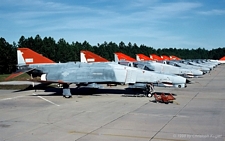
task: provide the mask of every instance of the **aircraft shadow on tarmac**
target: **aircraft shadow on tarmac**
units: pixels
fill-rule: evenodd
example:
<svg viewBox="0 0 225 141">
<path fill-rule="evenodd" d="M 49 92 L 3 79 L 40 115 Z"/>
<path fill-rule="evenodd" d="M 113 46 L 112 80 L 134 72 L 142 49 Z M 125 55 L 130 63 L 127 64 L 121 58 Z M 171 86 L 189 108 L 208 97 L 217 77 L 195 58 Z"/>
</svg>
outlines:
<svg viewBox="0 0 225 141">
<path fill-rule="evenodd" d="M 118 94 L 124 96 L 130 97 L 145 96 L 143 90 L 139 89 L 130 89 L 132 88 L 119 89 L 113 88 L 115 89 L 107 88 L 100 89 L 88 88 L 83 87 L 81 88 L 70 88 L 71 94 L 74 95 L 79 95 L 86 96 L 84 95 L 93 96 L 101 96 L 101 94 Z M 37 94 L 40 96 L 62 96 L 62 88 L 58 88 L 51 86 L 40 86 L 34 87 L 31 85 L 30 84 L 27 88 L 19 90 L 13 91 L 15 92 L 19 92 L 33 90 L 37 91 L 40 90 L 44 90 L 44 92 L 52 92 L 49 94 Z M 170 93 L 162 92 L 155 92 L 153 93 L 159 95 L 163 93 L 166 95 Z M 176 96 L 177 95 L 172 93 L 172 95 Z"/>
</svg>

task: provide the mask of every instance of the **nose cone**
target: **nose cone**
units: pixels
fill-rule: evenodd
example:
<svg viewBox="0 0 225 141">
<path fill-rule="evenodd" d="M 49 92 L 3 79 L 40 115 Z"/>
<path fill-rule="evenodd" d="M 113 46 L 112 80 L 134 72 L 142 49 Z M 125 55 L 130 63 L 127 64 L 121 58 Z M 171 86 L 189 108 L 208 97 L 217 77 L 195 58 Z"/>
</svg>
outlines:
<svg viewBox="0 0 225 141">
<path fill-rule="evenodd" d="M 203 75 L 203 72 L 199 70 L 194 70 L 193 73 L 193 75 L 198 76 L 199 76 Z"/>
<path fill-rule="evenodd" d="M 177 84 L 185 84 L 186 82 L 186 78 L 180 76 L 174 75 L 172 75 L 168 78 L 170 79 L 172 83 Z"/>
<path fill-rule="evenodd" d="M 201 71 L 203 71 L 203 74 L 207 73 L 211 70 L 209 68 L 203 67 L 202 66 Z"/>
</svg>

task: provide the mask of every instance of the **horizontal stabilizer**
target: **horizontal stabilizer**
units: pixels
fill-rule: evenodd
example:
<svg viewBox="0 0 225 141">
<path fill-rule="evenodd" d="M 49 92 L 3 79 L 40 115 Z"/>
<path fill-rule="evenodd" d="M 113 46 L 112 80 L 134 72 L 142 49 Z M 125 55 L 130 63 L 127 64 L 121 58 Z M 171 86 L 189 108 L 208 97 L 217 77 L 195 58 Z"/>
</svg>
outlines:
<svg viewBox="0 0 225 141">
<path fill-rule="evenodd" d="M 7 81 L 14 78 L 19 76 L 23 74 L 32 70 L 34 69 L 33 68 L 29 69 L 19 70 L 11 74 L 11 75 L 4 79 Z"/>
<path fill-rule="evenodd" d="M 24 72 L 20 72 L 18 73 L 14 73 L 9 76 L 6 78 L 4 79 L 7 81 L 21 75 L 25 73 Z"/>
</svg>

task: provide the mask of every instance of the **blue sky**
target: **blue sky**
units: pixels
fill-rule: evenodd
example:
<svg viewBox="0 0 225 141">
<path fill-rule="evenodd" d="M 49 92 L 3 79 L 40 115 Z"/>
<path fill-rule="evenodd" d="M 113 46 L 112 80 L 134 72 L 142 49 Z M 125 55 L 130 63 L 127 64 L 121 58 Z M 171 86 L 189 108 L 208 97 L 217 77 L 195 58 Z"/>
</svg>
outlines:
<svg viewBox="0 0 225 141">
<path fill-rule="evenodd" d="M 195 49 L 199 47 L 209 50 L 220 47 L 225 47 L 225 0 L 88 0 L 84 1 L 80 0 L 51 0 L 1 0 L 0 7 L 0 37 L 6 38 L 6 41 L 12 44 L 14 40 L 17 43 L 19 39 L 22 35 L 26 37 L 35 37 L 38 33 L 42 38 L 52 36 L 57 42 L 59 38 L 63 38 L 70 43 L 78 41 L 79 42 L 87 41 L 92 45 L 97 45 L 97 43 L 110 42 L 114 42 L 118 44 L 122 41 L 126 44 L 129 42 L 139 45 L 143 44 L 149 46 L 156 48 L 180 48 Z"/>
</svg>

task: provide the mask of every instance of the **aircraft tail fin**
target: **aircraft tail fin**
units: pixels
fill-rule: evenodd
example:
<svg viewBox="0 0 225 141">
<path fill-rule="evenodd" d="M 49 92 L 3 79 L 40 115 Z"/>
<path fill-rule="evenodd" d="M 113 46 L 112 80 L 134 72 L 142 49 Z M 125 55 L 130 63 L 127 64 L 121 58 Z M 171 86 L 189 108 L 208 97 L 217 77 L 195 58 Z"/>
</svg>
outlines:
<svg viewBox="0 0 225 141">
<path fill-rule="evenodd" d="M 161 56 L 162 60 L 171 60 L 171 58 L 169 56 L 163 55 Z"/>
<path fill-rule="evenodd" d="M 225 56 L 224 56 L 217 61 L 220 63 L 225 63 Z"/>
<path fill-rule="evenodd" d="M 131 57 L 120 52 L 116 52 L 118 53 L 114 53 L 114 56 L 115 62 L 126 61 L 133 62 L 137 61 L 133 58 L 131 58 Z"/>
<path fill-rule="evenodd" d="M 223 61 L 225 60 L 225 56 L 224 56 L 218 60 Z"/>
<path fill-rule="evenodd" d="M 45 57 L 38 53 L 28 48 L 18 48 L 17 51 L 17 64 L 20 65 L 38 64 L 44 64 L 55 63 L 55 62 L 51 60 L 46 57 Z"/>
<path fill-rule="evenodd" d="M 81 52 L 80 50 L 80 58 L 81 62 L 89 63 L 92 62 L 110 62 L 108 60 L 92 52 L 86 50 L 82 50 Z"/>
<path fill-rule="evenodd" d="M 176 56 L 173 55 L 169 57 L 171 58 L 169 59 L 174 60 L 180 60 L 182 59 Z"/>
<path fill-rule="evenodd" d="M 136 54 L 136 60 L 139 61 L 148 61 L 152 60 L 150 57 L 146 56 L 143 54 Z"/>
<path fill-rule="evenodd" d="M 155 54 L 150 54 L 150 58 L 153 60 L 157 61 L 161 61 L 163 59 L 161 57 Z"/>
</svg>

